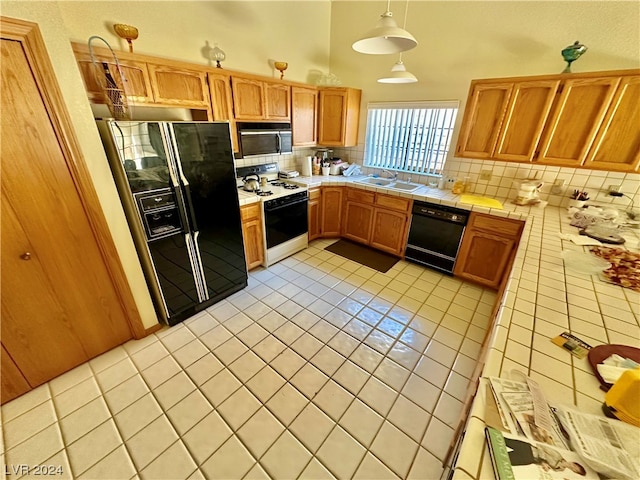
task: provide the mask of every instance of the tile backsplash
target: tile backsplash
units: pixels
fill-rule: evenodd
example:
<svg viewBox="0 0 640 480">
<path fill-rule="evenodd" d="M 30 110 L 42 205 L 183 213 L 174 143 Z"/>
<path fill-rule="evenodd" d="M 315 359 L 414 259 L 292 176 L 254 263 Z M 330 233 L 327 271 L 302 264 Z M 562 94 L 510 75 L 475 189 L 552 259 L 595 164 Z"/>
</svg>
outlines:
<svg viewBox="0 0 640 480">
<path fill-rule="evenodd" d="M 444 175 L 449 178 L 462 179 L 469 176 L 468 192 L 490 197 L 507 198 L 515 198 L 518 188 L 518 180 L 538 178 L 544 183 L 540 193 L 541 200 L 549 201 L 549 205 L 565 207 L 569 202 L 571 194 L 576 190 L 589 192 L 590 202 L 598 204 L 611 204 L 623 208 L 630 207 L 633 198 L 635 209 L 640 208 L 640 174 L 560 167 L 487 160 L 479 160 L 450 157 L 445 164 Z M 334 149 L 334 155 L 346 161 L 362 164 L 364 156 L 364 144 L 352 148 Z M 400 179 L 406 180 L 410 175 L 413 182 L 426 184 L 429 176 L 414 174 L 399 174 Z M 610 185 L 620 185 L 620 191 L 627 196 L 615 197 L 607 195 Z M 487 180 L 480 180 L 482 170 L 491 172 L 491 178 Z M 552 193 L 552 188 L 557 181 L 562 181 L 563 185 L 556 191 L 560 193 Z M 365 168 L 364 173 L 379 173 L 379 169 Z"/>
<path fill-rule="evenodd" d="M 518 190 L 518 180 L 538 178 L 543 184 L 540 194 L 541 200 L 549 201 L 549 205 L 567 207 L 574 190 L 587 191 L 593 204 L 611 204 L 621 208 L 628 208 L 633 200 L 635 209 L 640 208 L 640 174 L 537 165 L 524 164 L 487 160 L 464 159 L 452 157 L 447 160 L 443 174 L 449 178 L 462 179 L 469 177 L 468 193 L 504 199 L 515 198 Z M 236 160 L 236 166 L 246 166 L 274 162 L 278 162 L 281 169 L 300 169 L 301 160 L 315 153 L 316 148 L 299 147 L 293 149 L 293 154 L 260 156 Z M 334 148 L 333 155 L 351 163 L 363 164 L 364 152 L 364 144 L 349 148 Z M 400 173 L 399 178 L 406 181 L 410 176 L 412 182 L 426 184 L 430 176 L 425 175 Z M 626 196 L 614 197 L 607 195 L 610 185 L 617 185 Z M 364 174 L 380 173 L 380 169 L 364 167 Z M 481 180 L 481 171 L 491 171 L 491 179 Z M 563 185 L 555 190 L 560 193 L 552 193 L 552 188 L 557 181 L 562 181 Z"/>
</svg>

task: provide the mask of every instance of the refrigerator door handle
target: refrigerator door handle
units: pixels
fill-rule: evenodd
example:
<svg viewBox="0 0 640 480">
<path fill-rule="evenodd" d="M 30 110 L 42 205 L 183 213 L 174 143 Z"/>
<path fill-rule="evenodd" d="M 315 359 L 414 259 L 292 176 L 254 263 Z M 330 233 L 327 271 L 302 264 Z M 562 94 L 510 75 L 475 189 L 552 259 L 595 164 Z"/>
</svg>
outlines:
<svg viewBox="0 0 640 480">
<path fill-rule="evenodd" d="M 200 234 L 199 230 L 194 233 L 194 244 L 196 257 L 198 261 L 201 282 L 200 284 L 202 288 L 202 294 L 205 300 L 209 300 L 209 295 L 207 285 L 204 269 L 199 247 L 198 240 Z"/>
<path fill-rule="evenodd" d="M 202 285 L 200 279 L 199 268 L 197 264 L 197 259 L 193 241 L 190 233 L 185 233 L 185 239 L 189 256 L 189 260 L 191 265 L 191 269 L 193 276 L 194 284 L 195 282 L 199 302 L 205 301 L 202 292 Z"/>
<path fill-rule="evenodd" d="M 172 153 L 180 179 L 184 188 L 188 212 L 191 223 L 191 229 L 195 231 L 199 230 L 198 227 L 191 194 L 190 186 L 189 182 L 184 174 L 182 167 L 182 161 L 177 147 L 177 143 L 172 124 L 168 124 L 167 129 L 173 146 Z"/>
</svg>

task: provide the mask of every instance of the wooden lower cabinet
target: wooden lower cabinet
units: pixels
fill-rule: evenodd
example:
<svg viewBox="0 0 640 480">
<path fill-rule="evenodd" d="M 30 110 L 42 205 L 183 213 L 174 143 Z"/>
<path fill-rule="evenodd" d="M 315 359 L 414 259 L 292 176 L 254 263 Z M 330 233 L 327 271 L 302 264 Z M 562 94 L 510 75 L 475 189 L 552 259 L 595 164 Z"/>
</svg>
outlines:
<svg viewBox="0 0 640 480">
<path fill-rule="evenodd" d="M 309 200 L 308 205 L 308 240 L 310 241 L 322 237 L 322 227 L 321 223 L 322 217 L 322 191 L 320 187 L 308 189 L 308 196 Z"/>
<path fill-rule="evenodd" d="M 263 264 L 264 260 L 264 247 L 262 213 L 261 203 L 245 205 L 240 208 L 241 214 L 243 235 L 247 269 L 250 270 Z"/>
<path fill-rule="evenodd" d="M 502 218 L 471 212 L 469 222 L 464 234 L 456 263 L 454 267 L 454 275 L 480 284 L 489 287 L 498 289 L 511 263 L 523 229 L 524 222 L 516 220 Z"/>
<path fill-rule="evenodd" d="M 322 187 L 321 230 L 323 237 L 337 237 L 341 235 L 342 229 L 343 201 L 344 187 Z"/>
<path fill-rule="evenodd" d="M 370 243 L 373 220 L 374 206 L 350 201 L 347 201 L 345 211 L 344 222 L 342 236 L 347 239 L 366 244 Z"/>
<path fill-rule="evenodd" d="M 374 211 L 373 224 L 371 235 L 370 246 L 389 253 L 400 256 L 405 248 L 406 242 L 406 238 L 407 214 L 394 211 L 379 209 L 379 208 Z"/>
<path fill-rule="evenodd" d="M 343 222 L 342 236 L 349 239 L 395 255 L 401 256 L 406 244 L 406 240 L 410 203 L 409 199 L 352 188 L 347 188 L 345 208 L 345 214 Z"/>
</svg>

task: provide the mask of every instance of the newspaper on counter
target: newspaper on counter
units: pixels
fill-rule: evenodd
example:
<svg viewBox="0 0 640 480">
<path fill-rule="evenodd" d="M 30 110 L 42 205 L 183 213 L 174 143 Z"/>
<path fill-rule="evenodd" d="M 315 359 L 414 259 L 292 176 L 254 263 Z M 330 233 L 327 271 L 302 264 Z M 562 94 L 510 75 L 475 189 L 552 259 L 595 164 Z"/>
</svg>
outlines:
<svg viewBox="0 0 640 480">
<path fill-rule="evenodd" d="M 573 409 L 560 407 L 558 416 L 563 426 L 570 436 L 572 447 L 593 469 L 610 478 L 615 478 L 633 480 L 640 478 L 640 429 L 632 425 L 616 420 L 577 411 Z"/>
<path fill-rule="evenodd" d="M 490 376 L 489 381 L 504 425 L 510 433 L 524 436 L 528 439 L 567 449 L 570 447 L 562 434 L 560 426 L 551 408 L 545 400 L 537 383 L 527 378 L 527 383 L 514 381 Z"/>
<path fill-rule="evenodd" d="M 505 431 L 529 440 L 576 452 L 592 469 L 609 478 L 632 480 L 640 480 L 640 428 L 626 423 L 601 416 L 583 413 L 569 407 L 554 407 L 547 402 L 539 385 L 532 379 L 519 372 L 515 372 L 516 378 L 523 378 L 523 382 L 494 377 L 487 377 Z"/>
</svg>

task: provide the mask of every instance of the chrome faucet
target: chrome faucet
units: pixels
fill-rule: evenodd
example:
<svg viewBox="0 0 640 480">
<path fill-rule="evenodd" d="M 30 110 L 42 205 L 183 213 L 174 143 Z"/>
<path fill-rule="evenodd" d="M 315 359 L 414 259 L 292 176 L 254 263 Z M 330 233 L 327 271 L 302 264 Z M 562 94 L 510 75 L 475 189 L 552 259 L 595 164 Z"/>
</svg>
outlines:
<svg viewBox="0 0 640 480">
<path fill-rule="evenodd" d="M 383 169 L 382 173 L 386 173 L 388 174 L 388 178 L 395 180 L 397 180 L 398 174 L 397 172 L 392 172 L 385 169 Z"/>
</svg>

